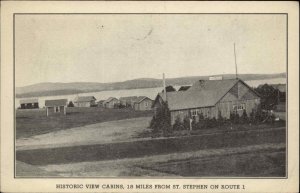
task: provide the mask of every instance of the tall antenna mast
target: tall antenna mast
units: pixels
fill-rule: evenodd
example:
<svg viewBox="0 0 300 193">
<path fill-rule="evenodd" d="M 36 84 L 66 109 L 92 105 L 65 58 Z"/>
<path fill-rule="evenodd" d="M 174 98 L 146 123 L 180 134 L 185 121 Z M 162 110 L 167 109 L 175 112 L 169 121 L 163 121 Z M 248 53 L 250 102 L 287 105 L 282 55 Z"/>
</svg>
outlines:
<svg viewBox="0 0 300 193">
<path fill-rule="evenodd" d="M 238 79 L 238 72 L 237 67 L 236 56 L 235 43 L 234 44 L 234 51 L 235 65 L 236 75 L 236 79 Z"/>
<path fill-rule="evenodd" d="M 163 89 L 164 93 L 164 98 L 166 102 L 167 99 L 166 87 L 165 80 L 165 75 L 163 72 L 163 87 L 164 87 Z"/>
</svg>

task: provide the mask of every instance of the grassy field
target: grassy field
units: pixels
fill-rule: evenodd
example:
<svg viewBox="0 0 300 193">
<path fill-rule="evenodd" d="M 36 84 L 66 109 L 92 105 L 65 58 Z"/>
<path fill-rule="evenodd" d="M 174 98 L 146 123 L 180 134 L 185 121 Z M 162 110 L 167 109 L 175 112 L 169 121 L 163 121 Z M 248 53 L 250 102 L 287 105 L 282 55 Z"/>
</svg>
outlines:
<svg viewBox="0 0 300 193">
<path fill-rule="evenodd" d="M 238 125 L 231 127 L 214 128 L 189 132 L 185 131 L 178 132 L 178 136 L 155 138 L 149 137 L 149 131 L 146 127 L 151 119 L 152 112 L 140 112 L 127 109 L 76 108 L 75 108 L 67 108 L 67 116 L 60 116 L 46 117 L 44 110 L 17 110 L 16 121 L 17 146 L 22 146 L 32 140 L 32 144 L 39 148 L 17 149 L 16 156 L 16 168 L 17 176 L 118 176 L 221 176 L 239 176 L 250 177 L 277 176 L 281 177 L 285 176 L 286 162 L 285 156 L 286 130 L 284 121 L 273 124 L 247 125 Z M 72 142 L 74 145 L 40 148 L 41 142 L 45 143 L 52 140 L 58 143 Z M 85 143 L 86 141 L 93 142 L 94 139 L 95 143 Z M 21 140 L 25 144 L 18 144 Z M 81 143 L 84 138 L 85 142 Z"/>
<path fill-rule="evenodd" d="M 286 158 L 285 153 L 285 149 L 281 149 L 276 151 L 261 151 L 232 154 L 217 156 L 209 156 L 205 158 L 198 158 L 182 160 L 173 160 L 168 162 L 156 163 L 149 167 L 141 167 L 145 169 L 149 169 L 179 176 L 198 176 L 207 177 L 211 176 L 238 177 L 258 177 L 281 176 L 285 176 L 285 162 Z"/>
<path fill-rule="evenodd" d="M 126 119 L 140 117 L 148 117 L 153 115 L 152 111 L 135 111 L 132 109 L 115 109 L 91 108 L 78 108 L 74 107 L 72 108 L 67 108 L 67 112 L 66 116 L 52 116 L 46 117 L 46 113 L 45 109 L 38 109 L 22 110 L 18 109 L 16 112 L 16 139 L 20 138 L 29 137 L 36 135 L 43 134 L 55 131 L 63 130 L 71 128 L 109 121 Z"/>
<path fill-rule="evenodd" d="M 75 146 L 97 144 L 116 143 L 140 140 L 145 140 L 141 138 L 137 138 L 140 134 L 145 132 L 149 130 L 148 126 L 151 119 L 151 117 L 140 117 L 136 118 L 126 119 L 121 120 L 111 121 L 93 124 L 78 127 L 46 133 L 46 134 L 37 135 L 27 138 L 20 138 L 16 140 L 16 149 L 19 150 L 32 149 L 51 148 L 58 147 Z"/>
<path fill-rule="evenodd" d="M 240 131 L 227 133 L 209 134 L 208 135 L 192 136 L 173 138 L 167 138 L 155 139 L 127 142 L 114 143 L 90 145 L 75 146 L 55 148 L 36 149 L 28 150 L 19 150 L 16 154 L 16 159 L 23 162 L 34 165 L 39 165 L 58 164 L 91 161 L 108 160 L 130 158 L 148 156 L 178 152 L 184 152 L 205 149 L 240 147 L 250 145 L 255 145 L 267 143 L 285 143 L 286 138 L 285 135 L 285 128 L 276 128 L 276 129 L 249 131 Z"/>
<path fill-rule="evenodd" d="M 265 143 L 267 144 L 252 145 L 237 147 L 210 149 L 171 153 L 159 155 L 151 155 L 143 157 L 118 159 L 97 161 L 59 164 L 54 164 L 41 166 L 25 164 L 21 162 L 17 162 L 17 176 L 39 176 L 43 173 L 45 176 L 78 177 L 95 177 L 100 176 L 104 177 L 131 176 L 166 176 L 170 177 L 174 176 L 191 177 L 207 177 L 211 176 L 216 177 L 228 177 L 232 176 L 247 177 L 281 177 L 285 176 L 285 143 Z"/>
</svg>

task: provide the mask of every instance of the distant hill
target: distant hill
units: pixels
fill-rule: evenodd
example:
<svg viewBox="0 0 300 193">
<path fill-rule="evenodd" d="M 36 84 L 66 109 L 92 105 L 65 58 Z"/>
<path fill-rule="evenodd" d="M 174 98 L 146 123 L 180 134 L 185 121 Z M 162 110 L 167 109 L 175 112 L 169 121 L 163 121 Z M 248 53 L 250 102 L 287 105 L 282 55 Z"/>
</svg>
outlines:
<svg viewBox="0 0 300 193">
<path fill-rule="evenodd" d="M 83 82 L 61 83 L 40 83 L 22 87 L 16 87 L 16 97 L 28 97 L 49 96 L 62 95 L 82 93 L 99 91 L 110 90 L 130 89 L 147 88 L 162 87 L 162 79 L 143 78 L 139 79 L 130 80 L 122 82 L 107 83 L 87 82 Z M 186 77 L 172 78 L 166 79 L 166 85 L 189 85 L 200 79 L 207 80 L 210 76 L 189 76 L 191 77 Z M 277 74 L 240 74 L 238 77 L 245 81 L 250 80 L 260 80 L 278 78 L 286 78 L 286 73 L 281 73 Z M 223 79 L 230 79 L 235 78 L 235 74 L 227 74 L 223 75 L 212 75 L 215 76 L 223 76 Z"/>
</svg>

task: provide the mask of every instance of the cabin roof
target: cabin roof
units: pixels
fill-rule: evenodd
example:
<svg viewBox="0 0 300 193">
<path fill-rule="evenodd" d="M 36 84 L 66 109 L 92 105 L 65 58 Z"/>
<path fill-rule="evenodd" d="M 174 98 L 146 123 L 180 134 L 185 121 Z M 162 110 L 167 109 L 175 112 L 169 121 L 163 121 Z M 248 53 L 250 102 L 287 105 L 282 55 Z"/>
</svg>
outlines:
<svg viewBox="0 0 300 193">
<path fill-rule="evenodd" d="M 127 101 L 136 100 L 139 98 L 136 96 L 129 96 L 127 97 L 120 97 L 120 99 L 118 100 L 123 101 Z"/>
<path fill-rule="evenodd" d="M 96 100 L 97 99 L 93 96 L 79 96 L 75 98 L 74 102 L 78 102 L 76 103 L 81 102 L 88 102 Z"/>
<path fill-rule="evenodd" d="M 20 104 L 34 103 L 38 103 L 38 99 L 37 98 L 34 98 L 30 99 L 22 99 L 20 100 Z"/>
<path fill-rule="evenodd" d="M 137 101 L 135 103 L 139 104 L 140 103 L 146 99 L 153 100 L 148 97 L 144 96 L 139 96 L 138 98 L 137 96 Z"/>
<path fill-rule="evenodd" d="M 67 104 L 67 99 L 58 99 L 54 100 L 45 100 L 45 105 L 46 107 L 61 106 L 66 106 Z"/>
<path fill-rule="evenodd" d="M 114 97 L 110 97 L 103 102 L 106 103 L 107 103 L 113 100 L 114 99 L 118 100 L 118 99 Z"/>
<path fill-rule="evenodd" d="M 184 91 L 188 90 L 191 86 L 181 86 L 178 91 Z"/>
<path fill-rule="evenodd" d="M 168 105 L 170 110 L 177 110 L 197 108 L 215 106 L 217 102 L 221 100 L 237 82 L 241 82 L 247 86 L 248 88 L 252 90 L 248 85 L 241 80 L 237 79 L 230 79 L 226 80 L 200 80 L 196 82 L 186 91 L 171 92 L 167 93 L 167 97 Z M 256 95 L 258 94 L 253 91 Z"/>
</svg>

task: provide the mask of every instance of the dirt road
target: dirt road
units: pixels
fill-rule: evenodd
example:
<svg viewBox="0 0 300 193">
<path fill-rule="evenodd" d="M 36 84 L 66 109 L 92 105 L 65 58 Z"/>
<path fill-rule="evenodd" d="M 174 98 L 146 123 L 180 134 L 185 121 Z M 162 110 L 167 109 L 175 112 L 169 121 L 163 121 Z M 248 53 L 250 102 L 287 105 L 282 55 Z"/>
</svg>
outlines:
<svg viewBox="0 0 300 193">
<path fill-rule="evenodd" d="M 125 120 L 112 121 L 95 124 L 64 130 L 57 131 L 45 134 L 33 136 L 28 138 L 23 138 L 17 139 L 16 144 L 16 150 L 34 149 L 49 148 L 59 147 L 76 146 L 83 145 L 100 144 L 127 141 L 135 140 L 135 136 L 146 131 L 149 124 L 151 117 L 140 117 L 142 118 L 124 119 Z"/>
</svg>

